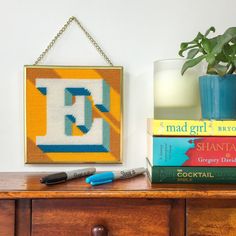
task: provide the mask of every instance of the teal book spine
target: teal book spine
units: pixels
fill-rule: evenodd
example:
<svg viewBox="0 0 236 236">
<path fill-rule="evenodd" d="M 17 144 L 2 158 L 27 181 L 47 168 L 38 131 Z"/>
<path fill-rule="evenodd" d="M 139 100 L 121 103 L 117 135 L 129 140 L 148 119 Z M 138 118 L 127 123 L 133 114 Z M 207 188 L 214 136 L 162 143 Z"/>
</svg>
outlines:
<svg viewBox="0 0 236 236">
<path fill-rule="evenodd" d="M 236 169 L 233 167 L 167 167 L 155 166 L 151 166 L 151 169 L 149 166 L 148 170 L 148 174 L 152 183 L 208 183 L 219 183 L 226 184 L 224 183 L 235 184 L 236 182 Z"/>
<path fill-rule="evenodd" d="M 188 167 L 193 166 L 207 166 L 211 167 L 215 166 L 224 167 L 228 166 L 235 167 L 236 165 L 236 137 L 154 137 L 149 135 L 149 148 L 148 157 L 150 162 L 152 166 L 184 166 Z"/>
</svg>

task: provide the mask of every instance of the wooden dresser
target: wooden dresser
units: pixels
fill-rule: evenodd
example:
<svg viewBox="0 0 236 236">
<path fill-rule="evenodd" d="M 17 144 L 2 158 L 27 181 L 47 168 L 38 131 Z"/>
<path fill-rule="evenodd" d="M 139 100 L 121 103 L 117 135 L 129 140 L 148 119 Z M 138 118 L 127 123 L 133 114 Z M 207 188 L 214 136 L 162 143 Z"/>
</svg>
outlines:
<svg viewBox="0 0 236 236">
<path fill-rule="evenodd" d="M 140 176 L 136 178 L 116 182 L 109 184 L 93 187 L 85 183 L 84 179 L 71 180 L 65 183 L 48 187 L 39 183 L 39 179 L 46 173 L 0 173 L 0 236 L 26 236 L 30 235 L 37 236 L 102 236 L 106 235 L 113 236 L 164 236 L 168 235 L 175 236 L 236 236 L 236 185 L 170 185 L 150 184 L 146 176 Z"/>
</svg>

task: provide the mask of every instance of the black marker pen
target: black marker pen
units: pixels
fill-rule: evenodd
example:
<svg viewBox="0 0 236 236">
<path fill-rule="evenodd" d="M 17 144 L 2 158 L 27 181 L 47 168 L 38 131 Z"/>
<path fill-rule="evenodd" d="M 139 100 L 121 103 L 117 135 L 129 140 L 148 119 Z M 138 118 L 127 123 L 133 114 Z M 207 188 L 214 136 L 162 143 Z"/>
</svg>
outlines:
<svg viewBox="0 0 236 236">
<path fill-rule="evenodd" d="M 39 181 L 42 183 L 48 185 L 60 183 L 64 182 L 71 179 L 79 178 L 84 176 L 88 176 L 93 174 L 97 171 L 96 170 L 95 168 L 84 168 L 86 169 L 82 169 L 65 172 L 61 172 L 53 174 L 44 177 Z"/>
</svg>

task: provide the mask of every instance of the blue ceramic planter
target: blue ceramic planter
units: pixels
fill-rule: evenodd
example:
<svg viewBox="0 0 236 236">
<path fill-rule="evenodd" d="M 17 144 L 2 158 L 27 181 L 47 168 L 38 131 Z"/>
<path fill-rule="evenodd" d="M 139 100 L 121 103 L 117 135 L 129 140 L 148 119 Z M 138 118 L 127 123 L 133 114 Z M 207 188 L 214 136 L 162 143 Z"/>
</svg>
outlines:
<svg viewBox="0 0 236 236">
<path fill-rule="evenodd" d="M 202 118 L 205 119 L 227 120 L 232 119 L 236 119 L 236 74 L 230 74 L 222 77 L 215 75 L 208 75 L 200 76 L 199 80 L 200 92 L 201 102 L 202 114 Z"/>
</svg>

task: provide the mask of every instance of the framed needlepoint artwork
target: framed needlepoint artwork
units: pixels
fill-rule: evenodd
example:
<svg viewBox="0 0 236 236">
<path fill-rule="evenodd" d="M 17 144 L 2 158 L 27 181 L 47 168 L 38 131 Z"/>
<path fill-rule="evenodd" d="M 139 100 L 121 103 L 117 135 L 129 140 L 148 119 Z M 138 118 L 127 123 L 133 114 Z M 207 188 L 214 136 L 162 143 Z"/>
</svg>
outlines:
<svg viewBox="0 0 236 236">
<path fill-rule="evenodd" d="M 42 66 L 25 66 L 25 103 L 26 145 L 26 163 L 121 163 L 122 109 L 122 67 L 76 67 Z"/>
<path fill-rule="evenodd" d="M 118 66 L 113 66 L 110 60 L 92 37 L 75 17 L 71 17 L 56 35 L 32 66 L 25 66 L 24 70 L 25 74 L 25 152 L 26 163 L 122 163 L 122 90 L 123 68 Z M 58 39 L 72 22 L 75 22 L 100 54 L 110 66 L 46 66 L 38 65 L 42 60 Z"/>
</svg>

